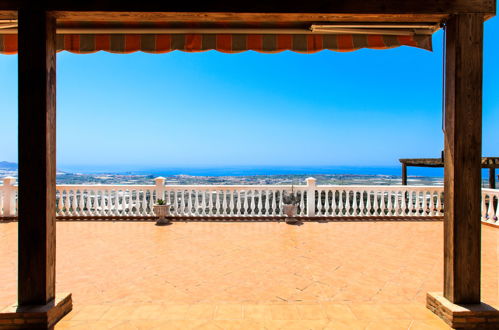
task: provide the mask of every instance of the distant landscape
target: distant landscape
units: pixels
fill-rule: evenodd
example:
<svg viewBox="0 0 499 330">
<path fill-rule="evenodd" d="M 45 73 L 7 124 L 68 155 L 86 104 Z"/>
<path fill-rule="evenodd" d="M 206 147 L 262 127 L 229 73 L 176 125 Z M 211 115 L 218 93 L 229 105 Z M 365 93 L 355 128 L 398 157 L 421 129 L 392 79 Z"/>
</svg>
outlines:
<svg viewBox="0 0 499 330">
<path fill-rule="evenodd" d="M 242 185 L 246 184 L 259 185 L 295 184 L 304 184 L 306 178 L 311 176 L 317 179 L 317 184 L 342 185 L 401 185 L 401 176 L 394 174 L 400 170 L 396 167 L 323 167 L 324 174 L 320 173 L 321 167 L 306 167 L 302 168 L 292 167 L 235 167 L 230 168 L 199 168 L 157 169 L 134 171 L 108 171 L 88 169 L 84 171 L 57 171 L 57 184 L 152 184 L 155 177 L 162 176 L 166 178 L 166 184 L 181 184 Z M 409 175 L 408 180 L 409 185 L 443 185 L 443 179 L 436 171 L 437 176 Z M 17 177 L 17 164 L 12 162 L 0 161 L 0 178 L 8 176 Z"/>
</svg>

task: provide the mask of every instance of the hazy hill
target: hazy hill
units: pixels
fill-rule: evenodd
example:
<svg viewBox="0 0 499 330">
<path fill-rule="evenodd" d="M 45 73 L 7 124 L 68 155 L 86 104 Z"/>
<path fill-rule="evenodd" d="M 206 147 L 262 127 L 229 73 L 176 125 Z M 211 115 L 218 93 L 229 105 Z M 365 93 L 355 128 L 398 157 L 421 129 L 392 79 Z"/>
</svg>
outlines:
<svg viewBox="0 0 499 330">
<path fill-rule="evenodd" d="M 3 170 L 17 170 L 18 166 L 17 163 L 15 163 L 4 161 L 0 161 L 0 169 Z"/>
</svg>

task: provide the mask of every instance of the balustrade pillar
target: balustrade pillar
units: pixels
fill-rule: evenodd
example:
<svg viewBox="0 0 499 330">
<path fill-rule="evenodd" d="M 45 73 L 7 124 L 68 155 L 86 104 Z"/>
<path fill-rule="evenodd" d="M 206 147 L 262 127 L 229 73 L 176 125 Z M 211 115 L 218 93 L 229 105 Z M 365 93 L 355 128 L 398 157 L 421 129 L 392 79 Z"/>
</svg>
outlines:
<svg viewBox="0 0 499 330">
<path fill-rule="evenodd" d="M 3 216 L 10 217 L 15 216 L 16 208 L 16 202 L 15 198 L 16 190 L 14 185 L 17 180 L 13 177 L 5 177 L 3 180 L 3 189 L 4 193 L 3 204 Z"/>
<path fill-rule="evenodd" d="M 310 177 L 306 179 L 307 187 L 307 216 L 311 217 L 315 216 L 315 199 L 316 183 L 316 179 L 311 177 Z"/>
</svg>

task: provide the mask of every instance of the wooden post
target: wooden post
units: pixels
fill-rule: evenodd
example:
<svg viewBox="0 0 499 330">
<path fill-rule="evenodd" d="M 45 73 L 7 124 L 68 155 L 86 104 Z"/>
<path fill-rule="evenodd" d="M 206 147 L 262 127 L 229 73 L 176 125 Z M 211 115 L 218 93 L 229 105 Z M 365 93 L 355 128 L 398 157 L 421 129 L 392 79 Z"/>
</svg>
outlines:
<svg viewBox="0 0 499 330">
<path fill-rule="evenodd" d="M 495 175 L 495 168 L 489 168 L 489 188 L 494 189 L 496 188 Z"/>
<path fill-rule="evenodd" d="M 480 264 L 481 230 L 480 214 L 482 113 L 482 74 L 483 14 L 459 14 L 451 17 L 447 24 L 446 34 L 445 117 L 445 176 L 444 180 L 445 194 L 444 241 L 444 297 L 454 304 L 480 304 Z"/>
<path fill-rule="evenodd" d="M 402 163 L 402 185 L 407 185 L 407 167 L 405 163 Z"/>
<path fill-rule="evenodd" d="M 55 19 L 48 13 L 42 10 L 19 9 L 19 18 L 18 97 L 19 117 L 18 144 L 19 170 L 19 225 L 18 299 L 19 305 L 44 305 L 55 298 L 55 245 L 56 241 L 55 214 L 56 136 L 56 74 Z"/>
</svg>

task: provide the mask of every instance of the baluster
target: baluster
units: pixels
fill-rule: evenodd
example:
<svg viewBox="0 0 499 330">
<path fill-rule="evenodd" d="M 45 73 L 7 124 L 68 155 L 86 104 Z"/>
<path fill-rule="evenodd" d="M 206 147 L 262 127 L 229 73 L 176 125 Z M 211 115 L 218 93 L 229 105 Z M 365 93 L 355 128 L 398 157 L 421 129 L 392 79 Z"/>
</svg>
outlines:
<svg viewBox="0 0 499 330">
<path fill-rule="evenodd" d="M 67 215 L 68 216 L 72 214 L 71 205 L 71 189 L 70 191 L 69 189 L 65 191 L 65 201 L 64 199 L 65 215 Z"/>
<path fill-rule="evenodd" d="M 353 190 L 353 199 L 352 212 L 352 216 L 358 216 L 359 214 L 358 209 L 357 192 L 358 191 Z"/>
<path fill-rule="evenodd" d="M 112 215 L 117 215 L 116 206 L 116 197 L 115 190 L 113 189 L 109 189 L 109 213 Z"/>
<path fill-rule="evenodd" d="M 96 190 L 95 193 L 95 200 L 94 205 L 95 211 L 95 215 L 99 216 L 100 215 L 104 215 L 102 212 L 102 190 Z"/>
<path fill-rule="evenodd" d="M 63 205 L 63 190 L 58 189 L 60 190 L 58 190 L 59 197 L 57 201 L 57 215 L 63 215 L 63 209 L 62 211 Z"/>
<path fill-rule="evenodd" d="M 71 190 L 71 209 L 72 210 L 71 214 L 74 216 L 78 215 L 77 214 L 77 190 Z"/>
<path fill-rule="evenodd" d="M 178 209 L 177 205 L 178 207 L 177 201 L 178 203 L 177 197 L 178 191 L 173 189 L 172 188 L 172 193 L 171 191 L 172 196 L 172 200 L 171 204 L 172 206 L 171 211 L 172 209 L 172 214 L 177 215 Z"/>
<path fill-rule="evenodd" d="M 495 209 L 495 213 L 493 221 L 493 223 L 499 224 L 499 207 L 496 207 Z M 495 197 L 498 201 L 497 202 L 499 206 L 499 197 L 496 193 Z"/>
<path fill-rule="evenodd" d="M 200 213 L 200 191 L 196 190 L 194 190 L 194 205 L 193 209 L 194 211 L 193 215 L 199 215 Z"/>
<path fill-rule="evenodd" d="M 359 210 L 358 215 L 360 216 L 364 216 L 365 214 L 365 209 L 364 196 L 364 192 L 365 191 L 361 190 L 359 192 Z"/>
<path fill-rule="evenodd" d="M 258 201 L 257 191 L 256 190 L 252 190 L 253 202 L 252 215 L 257 215 Z"/>
<path fill-rule="evenodd" d="M 305 216 L 306 215 L 305 210 L 305 199 L 304 194 L 305 196 L 305 190 L 301 190 L 303 191 L 300 191 L 300 199 L 299 206 L 300 210 L 299 215 Z"/>
<path fill-rule="evenodd" d="M 432 190 L 428 191 L 429 197 L 428 209 L 429 208 L 428 216 L 434 216 L 435 214 L 434 197 L 434 191 L 430 191 Z"/>
<path fill-rule="evenodd" d="M 379 193 L 380 198 L 379 209 L 379 214 L 384 216 L 385 214 L 386 207 L 385 198 L 385 192 L 381 190 Z"/>
<path fill-rule="evenodd" d="M 138 197 L 140 198 L 139 203 L 140 201 L 140 213 L 142 216 L 146 216 L 147 215 L 146 200 L 146 191 L 145 189 L 140 192 Z"/>
<path fill-rule="evenodd" d="M 227 200 L 227 196 L 228 198 L 227 192 L 226 190 L 222 190 L 221 193 L 222 201 L 221 205 L 222 209 L 222 214 L 223 216 L 227 216 L 227 207 L 228 209 Z"/>
<path fill-rule="evenodd" d="M 129 214 L 130 212 L 129 208 L 130 210 L 131 199 L 129 195 L 129 190 L 127 189 L 123 189 L 122 194 L 122 214 L 125 215 Z"/>
<path fill-rule="evenodd" d="M 338 195 L 338 211 L 337 215 L 339 216 L 343 216 L 344 214 L 344 209 L 343 194 L 343 190 L 338 189 L 337 193 Z"/>
<path fill-rule="evenodd" d="M 82 189 L 81 192 L 82 205 L 82 209 L 81 212 L 83 216 L 89 216 L 90 214 L 91 202 L 89 197 L 90 191 L 86 189 Z"/>
<path fill-rule="evenodd" d="M 197 197 L 196 198 L 197 201 L 199 198 L 200 197 L 201 201 L 200 202 L 199 208 L 197 209 L 198 211 L 198 215 L 204 215 L 206 206 L 206 195 L 204 190 L 202 190 L 197 193 L 201 195 L 201 196 Z"/>
<path fill-rule="evenodd" d="M 324 190 L 324 216 L 329 216 L 330 214 L 330 205 L 329 200 L 330 190 Z"/>
<path fill-rule="evenodd" d="M 389 216 L 392 214 L 393 208 L 392 199 L 391 201 L 392 196 L 392 192 L 389 190 L 387 191 L 386 192 L 386 210 L 385 214 Z"/>
<path fill-rule="evenodd" d="M 265 215 L 270 216 L 270 202 L 271 192 L 270 190 L 266 190 L 264 191 L 265 195 Z"/>
<path fill-rule="evenodd" d="M 76 215 L 80 216 L 84 216 L 83 209 L 84 209 L 84 205 L 82 190 L 79 190 L 79 189 L 75 191 L 76 203 L 76 210 L 75 208 Z"/>
<path fill-rule="evenodd" d="M 439 191 L 437 191 L 436 210 L 436 215 L 439 216 L 443 215 L 442 210 L 442 198 L 441 200 L 442 193 Z"/>
<path fill-rule="evenodd" d="M 229 196 L 228 197 L 228 192 L 227 190 L 223 190 L 221 191 L 222 203 L 222 215 L 224 216 L 228 216 L 228 202 L 227 200 Z"/>
<path fill-rule="evenodd" d="M 494 196 L 493 194 L 489 194 L 489 203 L 487 213 L 487 221 L 492 222 L 494 221 L 494 214 L 495 216 L 494 207 Z"/>
<path fill-rule="evenodd" d="M 234 192 L 236 200 L 235 201 L 235 206 L 234 215 L 236 216 L 240 216 L 241 214 L 241 190 L 235 190 Z"/>
<path fill-rule="evenodd" d="M 96 191 L 96 199 L 97 199 L 95 204 L 96 210 L 96 215 L 100 216 L 104 216 L 105 215 L 103 211 L 103 205 L 104 194 L 103 190 L 100 190 Z"/>
<path fill-rule="evenodd" d="M 374 191 L 373 192 L 373 198 L 374 196 L 373 205 L 373 215 L 377 215 L 380 214 L 378 199 L 378 191 L 376 190 Z"/>
<path fill-rule="evenodd" d="M 481 197 L 482 195 L 481 202 L 481 212 L 482 220 L 486 221 L 487 219 L 487 211 L 486 203 L 487 193 L 486 193 L 482 191 Z"/>
<path fill-rule="evenodd" d="M 406 200 L 406 194 L 407 194 L 405 190 L 401 190 L 400 193 L 400 215 L 405 216 L 406 214 L 406 207 L 407 209 Z"/>
<path fill-rule="evenodd" d="M 317 211 L 316 214 L 317 216 L 321 216 L 322 214 L 322 196 L 323 190 L 317 190 L 317 196 L 316 207 Z"/>
<path fill-rule="evenodd" d="M 213 214 L 213 194 L 212 190 L 209 190 L 206 192 L 207 196 L 206 209 L 207 207 L 206 214 L 208 216 L 212 216 Z"/>
<path fill-rule="evenodd" d="M 269 209 L 272 210 L 267 213 L 270 215 L 276 215 L 276 207 L 277 209 L 276 202 L 276 194 L 275 190 L 270 190 L 269 193 L 269 198 L 270 198 L 273 200 L 269 201 L 270 205 Z"/>
<path fill-rule="evenodd" d="M 229 197 L 230 195 L 229 202 L 229 215 L 233 215 L 232 216 L 236 214 L 234 209 L 235 207 L 235 203 L 234 198 L 235 200 L 234 194 L 238 193 L 237 192 L 236 190 L 231 190 L 233 191 L 229 191 Z"/>
<path fill-rule="evenodd" d="M 191 216 L 194 215 L 193 208 L 193 202 L 192 200 L 193 196 L 193 192 L 190 188 L 188 191 L 187 189 L 187 207 L 188 205 L 187 215 Z"/>
<path fill-rule="evenodd" d="M 247 215 L 248 212 L 247 211 L 248 208 L 247 203 L 247 190 L 243 190 L 245 191 L 241 191 L 241 215 Z"/>
<path fill-rule="evenodd" d="M 262 212 L 263 205 L 262 198 L 262 190 L 259 190 L 258 193 L 258 212 L 255 214 L 260 215 L 264 214 Z"/>
<path fill-rule="evenodd" d="M 220 212 L 220 200 L 219 195 L 220 191 L 216 190 L 215 193 L 215 210 L 214 214 L 218 216 L 218 215 L 222 214 Z"/>
<path fill-rule="evenodd" d="M 371 202 L 372 191 L 368 191 L 370 190 L 366 191 L 366 201 L 365 214 L 366 216 L 370 216 L 371 214 L 372 205 Z"/>
<path fill-rule="evenodd" d="M 72 210 L 71 214 L 74 216 L 77 216 L 77 191 L 75 190 L 71 190 L 71 212 Z"/>
<path fill-rule="evenodd" d="M 115 190 L 113 189 L 109 189 L 109 211 L 111 215 L 117 215 L 117 195 Z"/>
<path fill-rule="evenodd" d="M 421 200 L 421 196 L 420 191 L 416 191 L 416 196 L 414 204 L 415 204 L 416 215 L 419 216 L 421 216 L 422 209 Z"/>
<path fill-rule="evenodd" d="M 393 203 L 394 215 L 399 216 L 400 214 L 400 191 L 393 191 Z"/>
<path fill-rule="evenodd" d="M 186 215 L 185 210 L 186 212 L 185 199 L 185 191 L 184 189 L 180 189 L 178 192 L 179 194 L 179 198 L 178 215 L 183 216 L 185 216 Z"/>
<path fill-rule="evenodd" d="M 335 216 L 337 213 L 337 206 L 336 199 L 337 191 L 333 189 L 333 190 L 330 191 L 331 193 L 331 210 L 330 214 L 331 216 Z M 327 191 L 329 192 L 329 190 Z"/>
<path fill-rule="evenodd" d="M 350 210 L 352 207 L 351 203 L 350 202 L 350 190 L 345 190 L 345 197 L 346 201 L 345 206 L 345 214 L 346 216 L 350 215 Z"/>
</svg>

